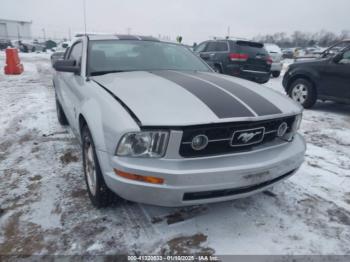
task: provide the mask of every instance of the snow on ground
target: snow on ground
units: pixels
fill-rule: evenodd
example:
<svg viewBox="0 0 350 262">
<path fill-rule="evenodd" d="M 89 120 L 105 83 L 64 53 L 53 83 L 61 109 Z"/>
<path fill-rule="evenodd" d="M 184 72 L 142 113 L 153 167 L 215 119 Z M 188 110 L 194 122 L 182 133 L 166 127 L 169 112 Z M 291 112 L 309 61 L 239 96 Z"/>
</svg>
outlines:
<svg viewBox="0 0 350 262">
<path fill-rule="evenodd" d="M 116 203 L 110 208 L 98 210 L 92 207 L 87 195 L 83 178 L 80 150 L 78 143 L 68 128 L 61 127 L 56 120 L 56 116 L 49 55 L 41 54 L 20 54 L 26 71 L 21 76 L 5 76 L 1 70 L 0 78 L 0 254 L 115 254 L 119 253 L 138 254 L 182 254 L 186 253 L 211 254 L 350 254 L 350 139 L 349 135 L 350 121 L 350 106 L 331 103 L 319 103 L 313 109 L 304 111 L 304 118 L 301 129 L 308 143 L 305 162 L 297 174 L 290 179 L 268 191 L 248 198 L 221 203 L 181 208 L 164 208 L 127 202 Z M 271 88 L 283 93 L 280 77 L 265 84 Z M 4 54 L 0 52 L 0 69 L 4 64 Z"/>
</svg>

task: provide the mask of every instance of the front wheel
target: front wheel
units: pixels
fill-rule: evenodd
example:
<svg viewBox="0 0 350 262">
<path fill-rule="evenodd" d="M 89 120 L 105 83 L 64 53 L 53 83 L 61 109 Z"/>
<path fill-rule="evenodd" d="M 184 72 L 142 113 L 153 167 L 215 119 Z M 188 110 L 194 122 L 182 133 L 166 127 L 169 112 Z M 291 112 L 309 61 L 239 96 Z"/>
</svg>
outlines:
<svg viewBox="0 0 350 262">
<path fill-rule="evenodd" d="M 98 208 L 105 207 L 111 204 L 114 198 L 114 194 L 110 190 L 105 183 L 100 167 L 97 157 L 95 148 L 93 140 L 90 132 L 86 124 L 82 128 L 82 145 L 83 165 L 85 180 L 89 197 L 93 205 Z"/>
<path fill-rule="evenodd" d="M 309 81 L 305 79 L 296 79 L 291 85 L 289 89 L 288 95 L 295 101 L 300 104 L 305 108 L 311 108 L 316 102 L 317 98 L 317 94 L 315 89 L 312 83 Z"/>
</svg>

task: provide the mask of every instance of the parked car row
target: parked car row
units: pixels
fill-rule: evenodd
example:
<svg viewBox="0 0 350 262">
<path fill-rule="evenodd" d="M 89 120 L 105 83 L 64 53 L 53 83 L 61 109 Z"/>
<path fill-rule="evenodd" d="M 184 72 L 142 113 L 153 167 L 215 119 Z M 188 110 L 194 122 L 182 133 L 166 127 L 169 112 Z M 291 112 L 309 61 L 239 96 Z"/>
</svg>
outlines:
<svg viewBox="0 0 350 262">
<path fill-rule="evenodd" d="M 306 108 L 312 107 L 315 103 L 317 99 L 324 100 L 330 100 L 345 103 L 350 103 L 350 65 L 349 60 L 350 52 L 349 50 L 350 40 L 344 40 L 322 51 L 320 47 L 314 47 L 303 49 L 294 48 L 281 50 L 277 45 L 271 44 L 263 44 L 255 42 L 242 40 L 226 40 L 212 40 L 206 41 L 198 45 L 194 48 L 194 52 L 199 56 L 218 73 L 220 73 L 251 80 L 258 83 L 265 83 L 270 79 L 270 74 L 274 77 L 278 77 L 282 69 L 282 57 L 295 58 L 296 63 L 290 65 L 283 79 L 283 85 L 288 95 L 294 100 Z"/>
<path fill-rule="evenodd" d="M 20 49 L 18 50 L 25 53 L 32 52 L 46 52 L 46 50 L 54 50 L 54 49 L 57 45 L 56 41 L 50 40 L 40 42 L 37 40 L 16 40 L 0 39 L 0 50 L 6 49 L 8 47 L 14 47 Z"/>
<path fill-rule="evenodd" d="M 12 42 L 10 40 L 4 39 L 0 39 L 0 50 L 3 50 L 9 47 L 13 47 Z"/>
</svg>

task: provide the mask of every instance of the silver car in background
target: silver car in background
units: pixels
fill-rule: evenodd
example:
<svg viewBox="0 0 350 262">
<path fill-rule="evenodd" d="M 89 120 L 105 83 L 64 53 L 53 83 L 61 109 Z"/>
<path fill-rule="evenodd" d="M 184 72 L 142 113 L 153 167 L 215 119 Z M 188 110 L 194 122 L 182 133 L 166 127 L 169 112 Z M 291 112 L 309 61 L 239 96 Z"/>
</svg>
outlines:
<svg viewBox="0 0 350 262">
<path fill-rule="evenodd" d="M 303 162 L 306 147 L 303 137 L 297 132 L 301 120 L 302 108 L 291 99 L 268 88 L 249 81 L 216 73 L 188 49 L 178 44 L 162 42 L 152 37 L 125 35 L 87 35 L 76 38 L 64 59 L 55 62 L 54 82 L 58 120 L 63 125 L 69 124 L 82 144 L 83 167 L 89 198 L 96 207 L 107 206 L 116 195 L 127 200 L 163 206 L 182 206 L 229 200 L 248 196 L 265 190 L 294 174 Z"/>
<path fill-rule="evenodd" d="M 282 51 L 279 46 L 275 45 L 277 44 L 271 44 L 268 43 L 264 44 L 265 49 L 267 50 L 272 60 L 271 69 L 271 73 L 273 77 L 279 77 L 281 73 L 283 65 L 282 60 L 283 56 Z"/>
</svg>

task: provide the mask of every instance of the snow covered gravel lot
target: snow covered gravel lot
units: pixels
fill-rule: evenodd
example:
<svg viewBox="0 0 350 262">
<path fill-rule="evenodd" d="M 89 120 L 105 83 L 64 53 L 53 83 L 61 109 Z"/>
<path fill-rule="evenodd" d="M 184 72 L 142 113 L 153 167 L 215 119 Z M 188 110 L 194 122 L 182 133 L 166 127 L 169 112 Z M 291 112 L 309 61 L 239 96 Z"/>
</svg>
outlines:
<svg viewBox="0 0 350 262">
<path fill-rule="evenodd" d="M 51 76 L 52 72 L 48 54 L 20 54 L 26 72 L 19 76 L 7 76 L 3 75 L 4 55 L 1 51 L 0 59 L 0 255 L 13 254 L 152 254 L 288 254 L 350 254 L 350 106 L 331 103 L 318 103 L 312 110 L 305 110 L 301 130 L 309 144 L 305 162 L 295 176 L 269 191 L 244 199 L 221 203 L 183 208 L 163 208 L 126 202 L 116 203 L 109 208 L 98 210 L 92 207 L 86 194 L 82 171 L 80 147 L 68 128 L 61 127 L 57 122 Z M 267 86 L 283 93 L 281 78 L 270 80 Z"/>
</svg>

